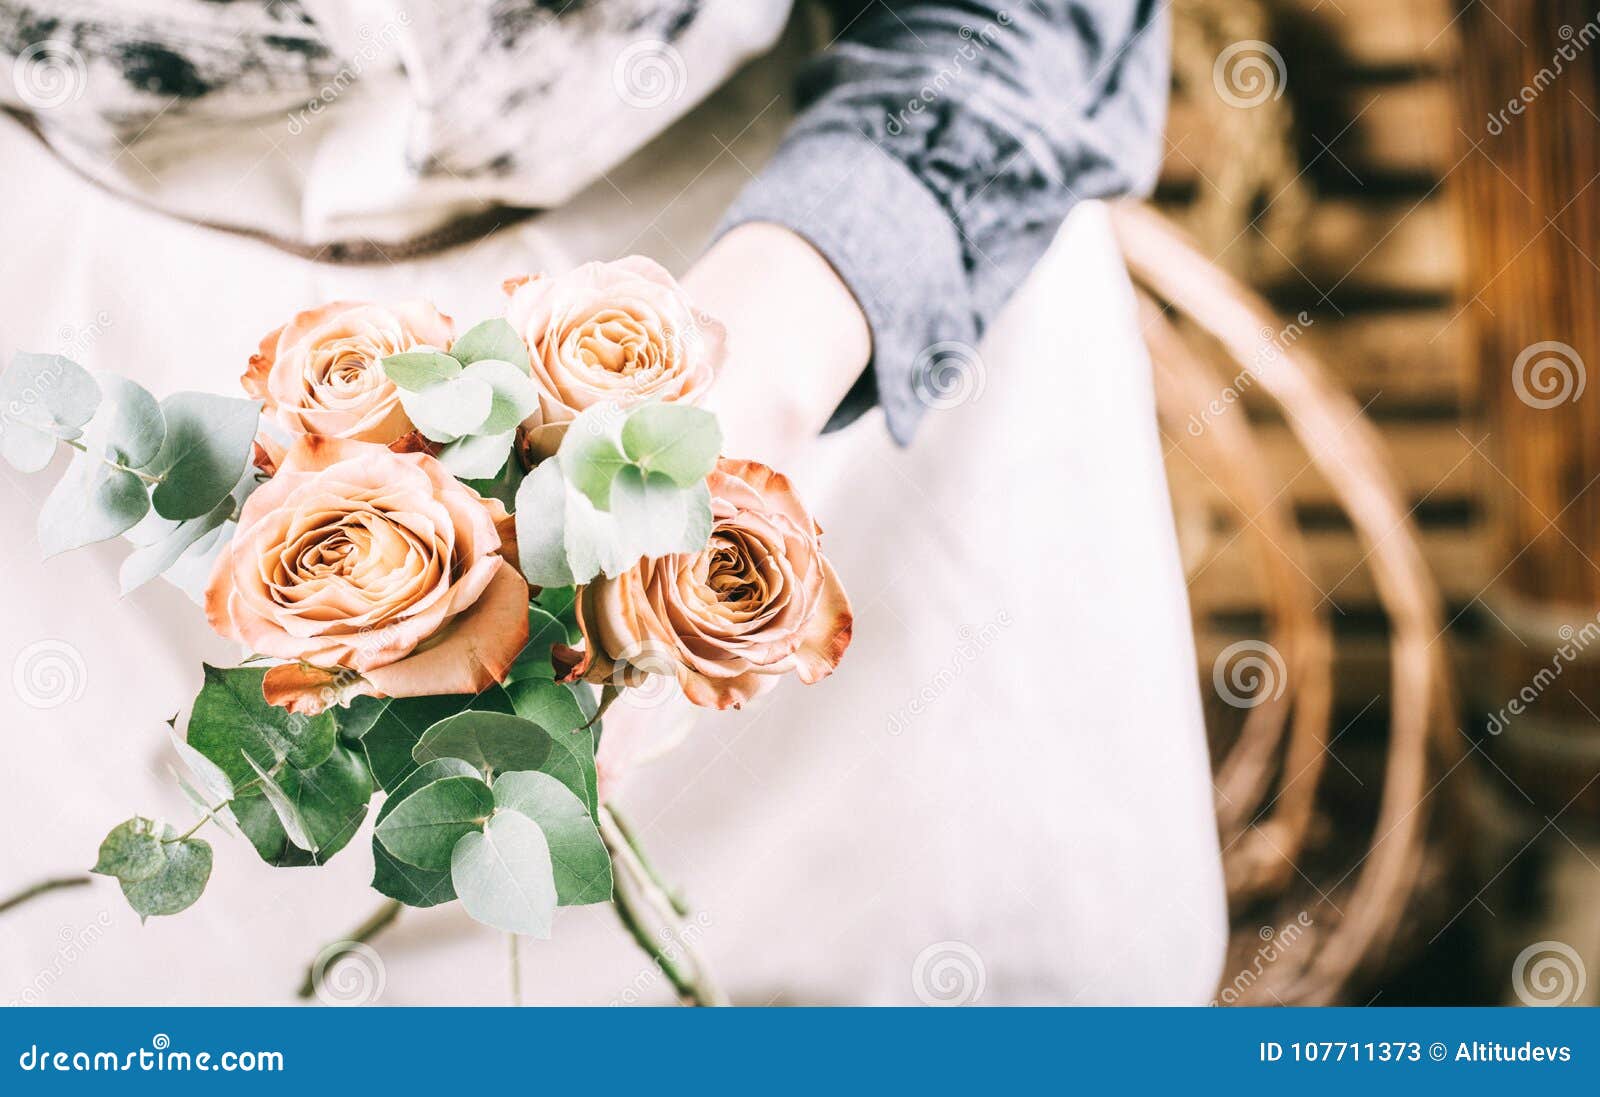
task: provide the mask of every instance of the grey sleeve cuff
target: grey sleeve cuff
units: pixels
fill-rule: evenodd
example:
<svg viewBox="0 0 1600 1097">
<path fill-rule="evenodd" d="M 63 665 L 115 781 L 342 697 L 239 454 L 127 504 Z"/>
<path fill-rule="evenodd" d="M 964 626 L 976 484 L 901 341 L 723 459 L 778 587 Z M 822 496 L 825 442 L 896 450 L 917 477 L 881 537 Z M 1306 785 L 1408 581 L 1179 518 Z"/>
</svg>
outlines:
<svg viewBox="0 0 1600 1097">
<path fill-rule="evenodd" d="M 870 366 L 834 414 L 827 429 L 843 427 L 875 404 L 882 405 L 891 435 L 899 444 L 908 444 L 923 413 L 960 379 L 951 375 L 971 361 L 978 328 L 955 224 L 936 196 L 903 162 L 890 156 L 864 135 L 839 128 L 794 133 L 726 213 L 716 235 L 749 221 L 782 224 L 807 240 L 829 261 L 859 303 L 868 321 L 872 342 Z"/>
</svg>

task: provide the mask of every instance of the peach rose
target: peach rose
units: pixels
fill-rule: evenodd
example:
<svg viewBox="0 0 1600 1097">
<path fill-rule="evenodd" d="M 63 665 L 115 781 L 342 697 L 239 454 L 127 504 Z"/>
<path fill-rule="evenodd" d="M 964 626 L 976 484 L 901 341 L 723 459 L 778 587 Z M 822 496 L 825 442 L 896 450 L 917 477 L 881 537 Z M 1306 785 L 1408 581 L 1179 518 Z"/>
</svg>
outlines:
<svg viewBox="0 0 1600 1097">
<path fill-rule="evenodd" d="M 791 671 L 809 685 L 831 674 L 850 642 L 853 615 L 842 585 L 819 545 L 820 530 L 799 501 L 787 479 L 762 464 L 724 458 L 709 477 L 714 525 L 707 546 L 699 552 L 646 560 L 614 579 L 598 578 L 581 589 L 577 613 L 587 646 L 569 676 L 622 682 L 638 673 L 673 673 L 691 703 L 721 709 L 741 706 Z"/>
<path fill-rule="evenodd" d="M 596 403 L 614 402 L 626 407 L 648 400 L 697 402 L 713 381 L 725 355 L 725 332 L 720 322 L 695 312 L 679 285 L 661 265 L 638 255 L 611 262 L 591 262 L 563 275 L 508 280 L 507 319 L 529 347 L 533 376 L 540 389 L 541 409 L 530 428 L 563 424 Z"/>
<path fill-rule="evenodd" d="M 513 521 L 499 502 L 479 497 L 427 453 L 396 453 L 374 444 L 304 434 L 290 446 L 273 478 L 247 498 L 236 535 L 218 561 L 206 592 L 206 614 L 214 630 L 265 655 L 295 661 L 269 669 L 263 688 L 269 702 L 308 715 L 356 695 L 391 696 L 478 692 L 502 678 L 527 640 L 528 586 L 517 568 Z"/>
<path fill-rule="evenodd" d="M 385 356 L 420 347 L 448 350 L 453 338 L 452 320 L 427 303 L 415 302 L 392 306 L 340 301 L 301 312 L 287 324 L 264 337 L 240 382 L 248 394 L 264 402 L 266 411 L 292 434 L 317 435 L 388 444 L 413 430 L 393 385 L 378 363 Z"/>
</svg>

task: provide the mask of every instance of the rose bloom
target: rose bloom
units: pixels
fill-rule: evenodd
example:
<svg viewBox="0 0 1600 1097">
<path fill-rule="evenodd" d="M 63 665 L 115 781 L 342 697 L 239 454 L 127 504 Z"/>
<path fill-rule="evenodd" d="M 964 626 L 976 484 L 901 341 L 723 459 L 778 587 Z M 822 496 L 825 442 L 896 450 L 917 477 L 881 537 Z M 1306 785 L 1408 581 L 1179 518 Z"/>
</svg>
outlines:
<svg viewBox="0 0 1600 1097">
<path fill-rule="evenodd" d="M 707 546 L 698 552 L 646 560 L 614 579 L 598 578 L 582 588 L 577 609 L 587 647 L 569 676 L 626 684 L 629 676 L 639 673 L 673 673 L 691 703 L 715 709 L 741 706 L 791 671 L 809 685 L 831 674 L 851 640 L 852 612 L 840 580 L 819 546 L 820 530 L 796 496 L 787 478 L 756 462 L 722 459 L 709 478 L 714 523 Z"/>
<path fill-rule="evenodd" d="M 679 285 L 661 265 L 639 255 L 611 262 L 591 262 L 561 276 L 538 276 L 508 281 L 507 319 L 529 347 L 533 376 L 540 389 L 540 410 L 529 429 L 565 423 L 595 403 L 613 402 L 625 407 L 648 400 L 698 402 L 714 379 L 725 355 L 725 330 L 719 322 L 695 312 Z"/>
<path fill-rule="evenodd" d="M 295 662 L 270 668 L 263 686 L 267 701 L 297 712 L 312 714 L 357 695 L 394 696 L 476 692 L 501 679 L 527 640 L 528 587 L 516 564 L 514 523 L 501 503 L 480 497 L 426 453 L 397 453 L 379 445 L 308 435 L 291 444 L 275 476 L 246 500 L 234 538 L 215 566 L 206 594 L 206 614 L 214 630 L 262 654 Z"/>
<path fill-rule="evenodd" d="M 419 301 L 392 306 L 338 301 L 299 313 L 289 323 L 264 337 L 240 382 L 248 394 L 265 402 L 265 410 L 292 434 L 317 435 L 388 444 L 414 429 L 399 402 L 398 391 L 379 364 L 382 357 L 420 347 L 447 350 L 453 340 L 452 321 L 431 305 Z"/>
</svg>

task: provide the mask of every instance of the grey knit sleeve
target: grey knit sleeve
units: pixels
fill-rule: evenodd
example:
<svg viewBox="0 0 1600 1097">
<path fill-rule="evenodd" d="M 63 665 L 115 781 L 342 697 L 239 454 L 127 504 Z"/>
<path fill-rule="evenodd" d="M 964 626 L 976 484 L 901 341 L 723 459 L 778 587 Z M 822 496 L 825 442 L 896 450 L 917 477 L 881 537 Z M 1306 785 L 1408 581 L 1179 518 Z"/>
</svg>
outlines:
<svg viewBox="0 0 1600 1097">
<path fill-rule="evenodd" d="M 865 311 L 873 341 L 872 364 L 835 414 L 831 427 L 844 425 L 878 402 L 897 442 L 909 441 L 922 414 L 946 396 L 966 352 L 1043 253 L 1070 208 L 1081 199 L 1149 190 L 1158 170 L 1169 75 L 1167 24 L 1157 0 L 1033 0 L 1008 7 L 955 0 L 836 2 L 838 37 L 803 71 L 797 91 L 799 114 L 775 157 L 745 189 L 723 220 L 722 231 L 750 220 L 781 223 L 808 239 L 833 265 Z"/>
</svg>

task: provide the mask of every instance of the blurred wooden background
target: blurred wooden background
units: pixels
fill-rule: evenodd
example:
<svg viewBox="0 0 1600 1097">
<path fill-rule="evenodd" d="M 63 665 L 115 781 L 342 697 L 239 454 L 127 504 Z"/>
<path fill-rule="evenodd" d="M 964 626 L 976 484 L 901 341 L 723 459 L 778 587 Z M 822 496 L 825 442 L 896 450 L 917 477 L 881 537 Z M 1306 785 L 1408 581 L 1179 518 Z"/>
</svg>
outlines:
<svg viewBox="0 0 1600 1097">
<path fill-rule="evenodd" d="M 1460 767 L 1440 765 L 1427 850 L 1401 931 L 1344 997 L 1355 1004 L 1506 1002 L 1513 957 L 1543 936 L 1575 943 L 1600 975 L 1600 934 L 1591 911 L 1600 894 L 1600 853 L 1575 819 L 1563 818 L 1555 839 L 1534 842 L 1550 807 L 1536 781 L 1549 759 L 1527 768 L 1482 737 L 1484 714 L 1499 708 L 1545 657 L 1507 658 L 1511 629 L 1494 613 L 1496 581 L 1510 556 L 1505 496 L 1519 490 L 1504 474 L 1507 419 L 1493 408 L 1512 358 L 1486 354 L 1487 292 L 1507 258 L 1469 249 L 1466 226 L 1483 213 L 1485 185 L 1538 191 L 1483 154 L 1484 120 L 1467 85 L 1504 85 L 1508 99 L 1543 61 L 1561 23 L 1586 24 L 1594 11 L 1468 0 L 1176 0 L 1174 34 L 1175 84 L 1157 206 L 1191 233 L 1204 255 L 1266 297 L 1284 321 L 1273 341 L 1312 352 L 1377 427 L 1444 601 L 1444 634 L 1460 700 Z M 1236 926 L 1287 927 L 1294 911 L 1326 904 L 1325 881 L 1341 880 L 1367 857 L 1391 725 L 1389 631 L 1367 555 L 1347 515 L 1261 385 L 1232 386 L 1266 456 L 1264 478 L 1289 501 L 1303 543 L 1305 576 L 1321 595 L 1334 638 L 1333 708 L 1321 789 L 1294 896 L 1233 911 Z M 1211 672 L 1225 649 L 1267 635 L 1270 604 L 1255 537 L 1186 434 L 1207 430 L 1204 421 L 1189 432 L 1167 428 L 1168 464 L 1190 583 L 1209 727 L 1221 753 L 1247 716 L 1211 687 Z M 1186 331 L 1224 381 L 1240 373 L 1214 346 Z M 1241 929 L 1226 979 L 1260 959 Z M 1549 32 L 1517 34 L 1494 8 L 1510 9 Z M 1577 89 L 1591 98 L 1600 61 L 1587 59 Z M 1518 416 L 1517 438 L 1557 423 Z M 1589 778 L 1585 763 L 1568 767 L 1575 787 Z M 1576 670 L 1567 685 L 1594 678 Z"/>
<path fill-rule="evenodd" d="M 1458 299 L 1465 255 L 1451 187 L 1442 182 L 1458 155 L 1452 71 L 1460 51 L 1449 0 L 1284 0 L 1264 6 L 1259 24 L 1248 17 L 1249 4 L 1178 5 L 1236 12 L 1218 41 L 1262 37 L 1283 56 L 1285 133 L 1259 133 L 1244 145 L 1280 144 L 1289 154 L 1280 166 L 1264 155 L 1261 175 L 1241 171 L 1239 131 L 1273 124 L 1221 99 L 1212 83 L 1217 49 L 1180 39 L 1179 53 L 1194 49 L 1200 63 L 1181 70 L 1168 125 L 1166 158 L 1156 199 L 1163 210 L 1194 233 L 1213 260 L 1264 293 L 1289 323 L 1306 314 L 1298 337 L 1348 389 L 1380 429 L 1422 532 L 1424 551 L 1447 600 L 1451 647 L 1465 683 L 1481 680 L 1483 639 L 1472 614 L 1457 614 L 1489 580 L 1482 474 L 1474 447 L 1481 444 L 1469 318 Z M 1310 578 L 1326 596 L 1336 628 L 1338 706 L 1382 717 L 1388 676 L 1385 629 L 1360 546 L 1327 489 L 1283 424 L 1273 422 L 1256 389 L 1243 389 L 1277 480 L 1292 498 L 1312 563 Z M 1203 664 L 1234 640 L 1260 635 L 1261 596 L 1248 546 L 1218 509 L 1203 541 L 1194 537 L 1191 595 L 1201 628 Z M 1189 500 L 1217 490 L 1180 453 L 1168 461 L 1177 494 Z M 1180 17 L 1179 37 L 1196 23 Z"/>
</svg>

